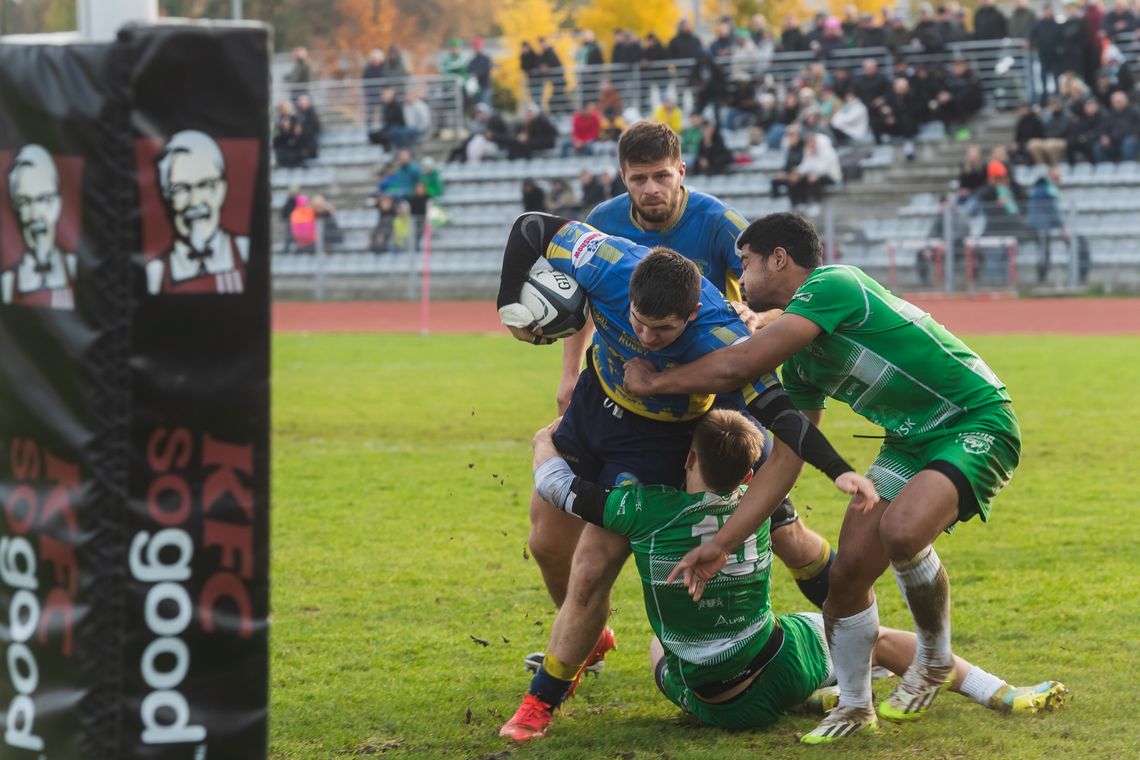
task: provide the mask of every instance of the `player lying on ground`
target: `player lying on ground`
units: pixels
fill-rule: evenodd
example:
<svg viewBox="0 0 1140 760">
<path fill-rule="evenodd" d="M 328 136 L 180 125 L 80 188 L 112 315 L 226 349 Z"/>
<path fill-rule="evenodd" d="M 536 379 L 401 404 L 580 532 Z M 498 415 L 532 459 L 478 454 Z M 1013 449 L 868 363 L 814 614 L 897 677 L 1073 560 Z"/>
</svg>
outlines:
<svg viewBox="0 0 1140 760">
<path fill-rule="evenodd" d="M 685 187 L 686 166 L 683 160 L 679 135 L 667 125 L 653 121 L 637 121 L 622 133 L 617 145 L 619 173 L 628 191 L 593 208 L 584 222 L 604 233 L 618 236 L 647 247 L 664 246 L 695 262 L 703 276 L 719 290 L 750 328 L 757 329 L 779 316 L 780 309 L 757 315 L 742 304 L 739 281 L 742 270 L 734 242 L 749 222 L 739 213 L 714 196 Z M 821 607 L 827 595 L 828 573 L 835 554 L 828 542 L 801 520 L 790 498 L 783 500 L 771 517 L 772 552 L 788 569 L 804 596 L 817 607 Z M 560 605 L 564 597 L 574 546 L 583 524 L 538 501 L 531 504 L 530 551 L 542 569 L 552 598 Z M 589 320 L 581 331 L 563 340 L 563 373 L 557 395 L 559 415 L 564 413 L 582 370 L 587 348 L 595 332 Z"/>
<path fill-rule="evenodd" d="M 557 435 L 557 445 L 578 475 L 606 486 L 655 482 L 680 488 L 694 422 L 714 404 L 714 396 L 681 394 L 636 398 L 624 390 L 622 378 L 624 361 L 642 356 L 658 367 L 692 361 L 751 334 L 715 286 L 702 278 L 695 264 L 674 251 L 642 247 L 622 238 L 604 235 L 586 224 L 544 214 L 529 213 L 518 217 L 506 244 L 498 304 L 501 318 L 516 338 L 528 343 L 540 341 L 530 309 L 518 302 L 522 287 L 536 261 L 543 256 L 552 267 L 574 278 L 587 294 L 598 333 Z M 543 665 L 553 677 L 571 680 L 613 648 L 612 632 L 604 627 L 610 609 L 609 592 L 630 551 L 627 540 L 587 524 L 574 552 L 567 592 L 551 630 Z M 753 490 L 756 499 L 765 503 L 770 513 L 785 499 L 805 460 L 828 475 L 837 488 L 869 506 L 879 498 L 867 478 L 857 475 L 816 428 L 794 408 L 771 372 L 722 394 L 715 402 L 748 410 L 777 437 L 771 458 L 764 465 L 763 486 Z"/>
<path fill-rule="evenodd" d="M 664 371 L 642 360 L 627 363 L 624 387 L 636 394 L 718 392 L 783 366 L 782 375 L 790 398 L 818 424 L 827 396 L 848 404 L 854 411 L 884 429 L 885 441 L 868 473 L 883 499 L 871 509 L 848 509 L 844 519 L 824 614 L 841 693 L 839 707 L 801 741 L 808 743 L 830 742 L 877 722 L 872 702 L 870 656 L 879 622 L 872 584 L 891 564 L 915 622 L 918 644 L 915 659 L 894 692 L 878 706 L 878 715 L 895 721 L 919 718 L 954 675 L 950 641 L 950 591 L 948 575 L 932 545 L 941 532 L 977 515 L 985 522 L 994 496 L 1007 484 L 1019 460 L 1022 439 L 1006 387 L 976 353 L 920 309 L 892 294 L 855 266 L 822 266 L 820 241 L 810 223 L 795 213 L 780 213 L 753 222 L 738 239 L 746 295 L 752 308 L 781 307 L 786 312 L 751 338 L 689 364 Z M 724 550 L 735 547 L 769 515 L 756 499 L 749 498 L 723 531 L 680 564 L 678 569 L 692 583 L 716 571 Z"/>
<path fill-rule="evenodd" d="M 534 440 L 535 482 L 539 492 L 560 510 L 629 538 L 642 583 L 645 609 L 655 636 L 649 650 L 656 684 L 669 699 L 705 723 L 727 728 L 765 727 L 806 702 L 825 709 L 835 704 L 837 690 L 822 688 L 833 682 L 821 616 L 814 613 L 774 616 L 769 595 L 771 556 L 767 521 L 754 531 L 705 584 L 700 602 L 691 600 L 684 584 L 664 580 L 677 559 L 713 535 L 740 504 L 762 436 L 739 412 L 713 409 L 697 425 L 685 463 L 685 491 L 663 486 L 602 487 L 576 476 L 553 444 L 559 420 L 536 433 Z M 1033 712 L 1061 705 L 1067 690 L 1052 680 L 1030 687 L 1015 687 L 956 656 L 951 688 L 999 712 Z M 566 699 L 574 684 L 539 671 L 518 711 L 499 733 L 520 742 L 545 735 L 554 709 Z M 915 635 L 891 629 L 879 629 L 873 640 L 873 660 L 898 674 L 906 671 L 915 651 Z"/>
</svg>

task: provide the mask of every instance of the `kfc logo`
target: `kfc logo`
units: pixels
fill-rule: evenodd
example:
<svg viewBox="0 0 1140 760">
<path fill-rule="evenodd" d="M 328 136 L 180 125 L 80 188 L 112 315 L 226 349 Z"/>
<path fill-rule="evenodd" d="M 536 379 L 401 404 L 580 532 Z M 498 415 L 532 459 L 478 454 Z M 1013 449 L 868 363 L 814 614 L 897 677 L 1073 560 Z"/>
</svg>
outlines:
<svg viewBox="0 0 1140 760">
<path fill-rule="evenodd" d="M 140 192 L 144 208 L 144 245 L 149 257 L 146 267 L 147 290 L 151 294 L 198 294 L 211 293 L 238 294 L 244 292 L 249 249 L 250 210 L 253 184 L 256 177 L 256 142 L 247 140 L 216 141 L 205 133 L 195 130 L 184 130 L 173 135 L 150 162 L 147 153 L 154 151 L 153 144 L 144 140 L 138 147 Z M 161 221 L 155 207 L 161 207 L 164 213 Z"/>
<path fill-rule="evenodd" d="M 74 283 L 77 266 L 77 256 L 63 247 L 57 234 L 64 208 L 59 170 L 51 154 L 38 144 L 28 144 L 17 153 L 7 175 L 7 189 L 8 199 L 21 239 L 18 245 L 20 252 L 16 261 L 0 272 L 0 301 L 5 304 L 65 310 L 74 310 Z M 5 235 L 5 250 L 16 250 L 9 239 Z"/>
</svg>

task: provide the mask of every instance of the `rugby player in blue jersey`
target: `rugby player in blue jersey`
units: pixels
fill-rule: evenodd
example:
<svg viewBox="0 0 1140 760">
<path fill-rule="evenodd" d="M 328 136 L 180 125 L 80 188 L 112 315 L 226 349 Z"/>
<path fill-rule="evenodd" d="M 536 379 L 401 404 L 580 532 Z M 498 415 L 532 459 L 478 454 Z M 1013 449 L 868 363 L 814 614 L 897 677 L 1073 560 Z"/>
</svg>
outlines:
<svg viewBox="0 0 1140 760">
<path fill-rule="evenodd" d="M 681 487 L 694 425 L 715 404 L 748 410 L 778 438 L 753 488 L 753 499 L 775 506 L 785 498 L 804 460 L 823 471 L 860 507 L 872 505 L 878 497 L 868 478 L 858 475 L 790 402 L 774 374 L 769 373 L 731 393 L 636 397 L 624 391 L 624 362 L 641 357 L 661 368 L 682 364 L 746 339 L 751 333 L 720 291 L 701 275 L 694 263 L 668 248 L 649 249 L 622 238 L 606 235 L 584 223 L 529 212 L 516 220 L 506 245 L 498 303 L 500 317 L 516 338 L 530 343 L 543 340 L 528 309 L 517 301 L 531 266 L 542 256 L 556 269 L 572 276 L 587 293 L 597 332 L 589 354 L 589 366 L 583 371 L 556 437 L 557 447 L 577 475 L 607 487 L 641 483 Z M 590 662 L 612 647 L 612 633 L 605 629 L 610 589 L 630 551 L 627 539 L 589 524 L 581 531 L 566 590 L 539 674 L 573 685 Z"/>
<path fill-rule="evenodd" d="M 585 221 L 603 233 L 620 236 L 646 247 L 664 246 L 680 253 L 695 263 L 703 276 L 723 294 L 749 327 L 756 329 L 782 314 L 779 309 L 756 315 L 743 304 L 740 283 L 741 265 L 735 242 L 738 235 L 748 224 L 745 218 L 713 196 L 685 188 L 685 170 L 679 138 L 671 128 L 658 122 L 642 121 L 631 125 L 622 135 L 617 146 L 620 171 L 628 192 L 596 206 Z M 805 597 L 819 608 L 828 595 L 828 573 L 835 555 L 828 541 L 804 525 L 790 499 L 783 500 L 771 517 L 773 553 L 787 566 Z M 532 500 L 529 544 L 554 603 L 561 605 L 565 597 L 572 558 L 583 524 L 566 516 L 536 496 Z M 587 328 L 564 340 L 563 372 L 557 395 L 558 413 L 564 413 L 582 370 L 585 353 L 595 330 L 588 322 Z M 528 667 L 534 669 L 541 660 L 541 652 L 526 656 Z"/>
</svg>

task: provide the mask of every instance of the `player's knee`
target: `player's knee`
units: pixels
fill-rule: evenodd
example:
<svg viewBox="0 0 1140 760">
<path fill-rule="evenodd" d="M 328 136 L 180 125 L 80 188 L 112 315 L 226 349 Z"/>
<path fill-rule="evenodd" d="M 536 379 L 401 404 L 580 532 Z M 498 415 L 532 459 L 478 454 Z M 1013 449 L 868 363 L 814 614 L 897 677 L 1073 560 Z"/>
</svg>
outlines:
<svg viewBox="0 0 1140 760">
<path fill-rule="evenodd" d="M 889 558 L 893 561 L 902 561 L 913 557 L 929 543 L 929 538 L 914 524 L 904 520 L 888 520 L 884 519 L 880 525 L 879 536 L 881 543 Z"/>
<path fill-rule="evenodd" d="M 832 563 L 828 577 L 829 595 L 838 598 L 848 598 L 864 593 L 873 585 L 875 578 L 869 576 L 864 566 L 857 561 L 845 557 L 841 550 Z"/>
<path fill-rule="evenodd" d="M 544 566 L 555 563 L 564 563 L 568 567 L 573 557 L 575 545 L 574 541 L 568 541 L 567 537 L 554 535 L 551 531 L 546 531 L 532 525 L 528 540 L 529 549 L 536 562 Z"/>
</svg>

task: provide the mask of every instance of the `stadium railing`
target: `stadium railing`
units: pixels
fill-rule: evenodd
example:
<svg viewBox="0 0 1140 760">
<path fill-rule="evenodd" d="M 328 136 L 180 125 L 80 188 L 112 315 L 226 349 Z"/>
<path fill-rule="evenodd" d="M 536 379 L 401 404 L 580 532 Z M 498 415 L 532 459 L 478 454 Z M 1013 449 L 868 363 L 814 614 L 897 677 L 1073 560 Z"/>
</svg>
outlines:
<svg viewBox="0 0 1140 760">
<path fill-rule="evenodd" d="M 946 67 L 956 58 L 964 58 L 981 81 L 986 93 L 987 105 L 998 110 L 1012 109 L 1030 99 L 1034 92 L 1035 80 L 1033 76 L 1034 55 L 1019 37 L 1000 40 L 970 41 L 950 44 L 945 51 L 930 53 L 918 49 L 904 48 L 895 53 L 885 47 L 840 49 L 823 59 L 810 52 L 781 52 L 758 62 L 754 72 L 756 78 L 771 77 L 776 83 L 785 84 L 808 71 L 811 64 L 821 61 L 831 70 L 840 65 L 856 74 L 863 61 L 869 58 L 877 61 L 882 72 L 888 74 L 897 60 Z M 597 98 L 602 80 L 611 80 L 622 95 L 624 106 L 633 105 L 644 113 L 659 102 L 662 93 L 668 92 L 678 103 L 690 109 L 693 99 L 690 77 L 695 62 L 692 58 L 646 64 L 611 64 L 565 67 L 562 79 L 576 83 L 565 93 L 569 104 L 573 109 Z M 523 80 L 518 93 L 520 104 L 530 101 L 528 84 Z M 544 76 L 557 78 L 559 71 Z"/>
<path fill-rule="evenodd" d="M 286 82 L 275 82 L 273 88 L 273 104 L 294 98 L 297 93 L 303 91 L 309 93 L 326 133 L 332 128 L 352 126 L 361 128 L 357 142 L 363 142 L 366 138 L 364 131 L 365 89 L 381 91 L 389 87 L 395 88 L 401 95 L 409 89 L 421 89 L 432 114 L 432 127 L 434 135 L 446 130 L 455 135 L 464 125 L 463 95 L 460 78 L 448 75 L 414 75 L 405 77 L 365 80 L 355 79 L 310 81 L 303 87 Z M 328 143 L 322 140 L 322 147 Z"/>
</svg>

